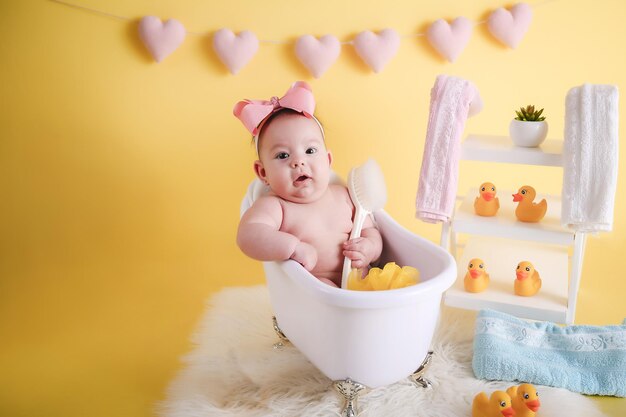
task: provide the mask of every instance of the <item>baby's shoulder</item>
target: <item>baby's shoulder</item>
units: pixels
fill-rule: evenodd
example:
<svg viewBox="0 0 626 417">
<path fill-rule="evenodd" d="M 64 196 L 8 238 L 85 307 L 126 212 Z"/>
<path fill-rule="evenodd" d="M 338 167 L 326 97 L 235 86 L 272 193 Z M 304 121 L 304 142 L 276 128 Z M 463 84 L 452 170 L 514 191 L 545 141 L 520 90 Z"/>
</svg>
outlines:
<svg viewBox="0 0 626 417">
<path fill-rule="evenodd" d="M 335 195 L 349 195 L 348 190 L 346 186 L 342 184 L 329 184 L 329 190 Z"/>
<path fill-rule="evenodd" d="M 347 187 L 341 184 L 329 184 L 329 190 L 332 194 L 334 198 L 339 200 L 343 203 L 345 201 L 348 205 L 352 206 L 352 202 Z"/>
<path fill-rule="evenodd" d="M 251 213 L 258 214 L 264 214 L 269 215 L 274 218 L 281 218 L 283 211 L 283 207 L 281 203 L 281 198 L 275 195 L 265 195 L 256 199 L 252 205 L 250 209 Z"/>
</svg>

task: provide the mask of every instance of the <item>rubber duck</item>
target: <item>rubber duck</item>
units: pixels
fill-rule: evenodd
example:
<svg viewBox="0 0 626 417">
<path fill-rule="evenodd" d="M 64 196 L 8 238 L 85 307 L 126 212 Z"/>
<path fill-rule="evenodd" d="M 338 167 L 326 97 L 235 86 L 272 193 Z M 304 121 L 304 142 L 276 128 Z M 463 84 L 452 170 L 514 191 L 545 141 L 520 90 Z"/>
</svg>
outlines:
<svg viewBox="0 0 626 417">
<path fill-rule="evenodd" d="M 494 391 L 488 399 L 487 395 L 483 392 L 477 394 L 474 398 L 472 406 L 472 417 L 511 417 L 515 416 L 515 412 L 513 408 L 510 396 L 505 391 Z"/>
<path fill-rule="evenodd" d="M 479 196 L 475 198 L 474 205 L 474 210 L 477 215 L 490 217 L 496 215 L 496 214 L 500 207 L 499 200 L 496 196 L 496 189 L 495 185 L 489 182 L 484 182 L 479 188 Z"/>
<path fill-rule="evenodd" d="M 514 417 L 534 417 L 540 406 L 539 394 L 532 384 L 525 383 L 518 386 L 512 386 L 506 391 L 511 398 L 512 406 L 516 413 Z"/>
<path fill-rule="evenodd" d="M 538 203 L 533 202 L 536 196 L 536 192 L 533 187 L 526 185 L 521 187 L 520 187 L 517 193 L 513 195 L 513 201 L 519 203 L 515 211 L 515 214 L 518 219 L 523 222 L 539 222 L 545 216 L 547 209 L 547 203 L 545 199 L 543 199 Z"/>
<path fill-rule="evenodd" d="M 516 295 L 523 296 L 533 296 L 541 289 L 542 282 L 538 272 L 530 262 L 526 261 L 522 261 L 517 265 L 516 272 L 516 278 L 514 282 L 514 291 Z"/>
<path fill-rule="evenodd" d="M 490 279 L 488 274 L 486 272 L 484 262 L 480 258 L 471 259 L 468 265 L 468 271 L 464 278 L 464 285 L 465 291 L 472 293 L 477 293 L 481 292 L 485 290 L 489 284 Z"/>
</svg>

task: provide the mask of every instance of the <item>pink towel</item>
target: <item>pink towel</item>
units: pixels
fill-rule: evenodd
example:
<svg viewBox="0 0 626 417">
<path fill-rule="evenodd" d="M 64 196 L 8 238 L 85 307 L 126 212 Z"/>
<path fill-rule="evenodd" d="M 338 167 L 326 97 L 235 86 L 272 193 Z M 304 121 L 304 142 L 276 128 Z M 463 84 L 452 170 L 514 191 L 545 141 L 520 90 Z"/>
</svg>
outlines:
<svg viewBox="0 0 626 417">
<path fill-rule="evenodd" d="M 416 201 L 416 217 L 426 222 L 433 223 L 449 221 L 454 208 L 457 190 L 460 150 L 460 140 L 463 132 L 467 117 L 478 113 L 482 108 L 482 103 L 477 88 L 470 82 L 460 78 L 443 75 L 439 75 L 431 91 L 430 111 Z"/>
</svg>

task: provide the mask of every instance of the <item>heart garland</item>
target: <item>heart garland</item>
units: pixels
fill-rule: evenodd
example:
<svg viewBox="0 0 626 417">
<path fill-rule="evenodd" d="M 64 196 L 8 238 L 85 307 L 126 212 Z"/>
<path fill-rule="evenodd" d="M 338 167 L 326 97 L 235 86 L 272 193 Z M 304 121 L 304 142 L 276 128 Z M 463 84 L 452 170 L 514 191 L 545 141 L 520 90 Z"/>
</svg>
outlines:
<svg viewBox="0 0 626 417">
<path fill-rule="evenodd" d="M 532 11 L 530 6 L 525 3 L 518 3 L 512 7 L 509 11 L 503 8 L 499 8 L 491 13 L 487 21 L 487 27 L 492 36 L 511 48 L 516 48 L 529 28 L 532 18 Z"/>
<path fill-rule="evenodd" d="M 472 22 L 468 19 L 464 17 L 458 17 L 449 25 L 447 21 L 440 19 L 431 24 L 427 31 L 426 36 L 430 44 L 444 57 L 450 62 L 454 62 L 469 42 L 472 32 Z"/>
<path fill-rule="evenodd" d="M 395 55 L 399 49 L 400 41 L 400 37 L 396 31 L 388 28 L 381 31 L 377 34 L 370 31 L 364 31 L 359 33 L 354 40 L 354 46 L 357 53 L 363 61 L 377 73 L 381 71 L 384 67 Z"/>
<path fill-rule="evenodd" d="M 159 18 L 153 16 L 145 16 L 140 20 L 138 29 L 140 38 L 150 53 L 158 63 L 159 62 L 176 50 L 184 40 L 186 32 L 184 26 L 178 21 L 174 19 L 169 19 L 163 24 Z"/>
<path fill-rule="evenodd" d="M 164 23 L 156 16 L 144 16 L 139 23 L 139 37 L 156 61 L 160 62 L 178 48 L 183 42 L 186 32 L 184 26 L 175 19 L 169 19 Z M 230 29 L 221 29 L 213 34 L 213 48 L 219 59 L 232 74 L 236 74 L 247 65 L 257 52 L 259 47 L 259 41 L 253 32 L 243 31 L 236 35 Z M 458 17 L 450 23 L 443 19 L 438 19 L 429 26 L 425 35 L 431 46 L 443 57 L 450 62 L 455 62 L 469 42 L 473 29 L 474 23 L 465 17 Z M 491 13 L 486 21 L 488 30 L 493 37 L 510 48 L 516 48 L 528 30 L 532 19 L 532 9 L 527 3 L 517 3 L 508 10 L 500 7 Z M 360 32 L 351 43 L 359 57 L 376 73 L 380 73 L 396 54 L 400 44 L 400 37 L 396 31 L 388 28 L 376 33 L 369 31 Z M 299 60 L 315 78 L 320 78 L 337 60 L 341 51 L 341 44 L 335 36 L 327 35 L 317 38 L 311 35 L 305 35 L 298 38 L 295 45 L 295 54 Z"/>
<path fill-rule="evenodd" d="M 340 41 L 334 35 L 328 35 L 322 36 L 319 40 L 311 35 L 305 35 L 298 38 L 295 47 L 295 51 L 296 55 L 300 61 L 309 71 L 315 78 L 319 78 L 329 69 L 339 56 L 341 49 Z"/>
<path fill-rule="evenodd" d="M 249 31 L 244 31 L 236 36 L 230 29 L 221 29 L 214 34 L 213 39 L 213 47 L 219 58 L 232 74 L 236 74 L 251 60 L 258 50 L 259 42 L 255 34 Z"/>
</svg>

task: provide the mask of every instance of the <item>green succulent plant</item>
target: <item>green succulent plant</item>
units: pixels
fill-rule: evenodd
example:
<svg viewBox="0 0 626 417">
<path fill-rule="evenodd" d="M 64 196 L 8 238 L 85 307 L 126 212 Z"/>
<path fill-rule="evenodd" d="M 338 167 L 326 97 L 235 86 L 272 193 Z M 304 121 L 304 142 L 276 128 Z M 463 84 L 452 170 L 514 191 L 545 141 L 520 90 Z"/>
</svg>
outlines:
<svg viewBox="0 0 626 417">
<path fill-rule="evenodd" d="M 525 107 L 521 107 L 519 111 L 516 110 L 517 117 L 515 117 L 515 120 L 526 121 L 541 121 L 545 120 L 545 116 L 541 116 L 544 109 L 539 110 L 535 110 L 534 105 L 529 105 Z"/>
</svg>

